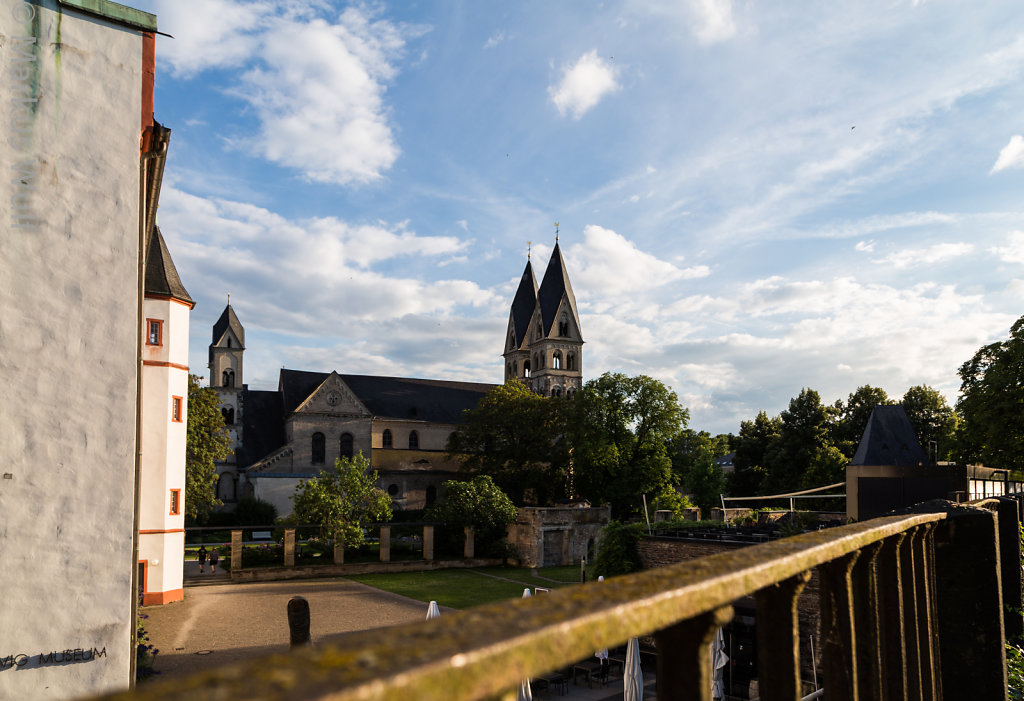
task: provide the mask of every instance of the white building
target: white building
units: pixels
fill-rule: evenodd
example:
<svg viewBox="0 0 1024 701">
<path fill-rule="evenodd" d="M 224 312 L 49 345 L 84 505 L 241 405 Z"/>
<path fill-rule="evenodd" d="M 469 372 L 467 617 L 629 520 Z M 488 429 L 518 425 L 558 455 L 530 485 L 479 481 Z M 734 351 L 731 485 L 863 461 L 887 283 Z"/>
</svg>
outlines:
<svg viewBox="0 0 1024 701">
<path fill-rule="evenodd" d="M 146 236 L 153 228 L 167 134 L 153 121 L 155 16 L 104 0 L 11 0 L 0 4 L 0 220 L 5 250 L 0 258 L 0 377 L 5 391 L 0 416 L 0 699 L 63 699 L 125 689 L 133 680 L 139 485 L 144 311 L 142 292 Z M 181 326 L 174 310 L 169 310 L 168 325 Z"/>
<path fill-rule="evenodd" d="M 159 228 L 153 227 L 148 245 L 144 295 L 143 362 L 142 462 L 140 486 L 139 537 L 139 583 L 145 605 L 169 603 L 183 599 L 184 508 L 186 429 L 187 420 L 189 315 L 194 304 L 179 277 Z"/>
</svg>

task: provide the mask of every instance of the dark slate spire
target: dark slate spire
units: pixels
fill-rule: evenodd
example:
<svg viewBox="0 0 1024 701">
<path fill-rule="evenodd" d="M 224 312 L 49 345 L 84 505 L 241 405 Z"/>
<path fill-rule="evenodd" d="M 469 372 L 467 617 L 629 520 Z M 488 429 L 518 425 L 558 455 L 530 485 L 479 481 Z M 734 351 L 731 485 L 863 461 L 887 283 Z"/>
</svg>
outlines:
<svg viewBox="0 0 1024 701">
<path fill-rule="evenodd" d="M 233 331 L 243 349 L 245 345 L 244 334 L 244 330 L 229 302 L 213 327 L 213 345 L 217 344 L 229 328 Z"/>
<path fill-rule="evenodd" d="M 519 347 L 526 337 L 530 320 L 536 305 L 538 287 L 530 260 L 528 260 L 511 307 L 510 315 L 515 336 L 515 348 Z"/>
<path fill-rule="evenodd" d="M 145 294 L 171 298 L 185 303 L 194 307 L 194 302 L 185 289 L 176 270 L 172 258 L 158 226 L 154 226 L 151 231 L 147 245 L 147 257 L 145 277 Z"/>
<path fill-rule="evenodd" d="M 850 465 L 909 466 L 915 466 L 922 463 L 928 463 L 928 459 L 917 437 L 903 405 L 879 405 L 873 409 L 855 455 Z"/>
<path fill-rule="evenodd" d="M 581 329 L 574 294 L 566 271 L 559 245 L 557 241 L 550 259 L 538 292 L 538 301 L 540 305 L 544 335 L 550 333 L 563 296 L 567 297 L 570 310 L 577 329 Z"/>
</svg>

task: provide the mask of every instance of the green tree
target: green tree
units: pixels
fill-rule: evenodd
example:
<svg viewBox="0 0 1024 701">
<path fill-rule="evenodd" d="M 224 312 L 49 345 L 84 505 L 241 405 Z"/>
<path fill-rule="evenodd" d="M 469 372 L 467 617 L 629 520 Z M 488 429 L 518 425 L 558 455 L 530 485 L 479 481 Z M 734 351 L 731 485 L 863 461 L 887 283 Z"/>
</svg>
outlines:
<svg viewBox="0 0 1024 701">
<path fill-rule="evenodd" d="M 216 496 L 217 475 L 215 462 L 222 460 L 231 454 L 229 435 L 225 427 L 216 390 L 199 386 L 200 377 L 190 374 L 188 381 L 185 493 L 185 514 L 191 518 L 205 518 L 212 508 L 223 504 Z"/>
<path fill-rule="evenodd" d="M 1024 316 L 1013 323 L 1007 340 L 983 346 L 959 370 L 961 381 L 960 396 L 956 407 L 962 421 L 957 432 L 958 457 L 967 462 L 978 462 L 995 467 L 1024 469 Z"/>
<path fill-rule="evenodd" d="M 702 514 L 709 514 L 711 509 L 721 505 L 720 497 L 725 491 L 726 479 L 721 469 L 716 463 L 716 459 L 725 456 L 731 451 L 729 434 L 720 434 L 713 437 L 706 431 L 697 432 L 691 429 L 683 429 L 670 443 L 673 469 L 688 494 L 692 495 L 694 503 L 701 508 Z"/>
<path fill-rule="evenodd" d="M 616 373 L 607 373 L 588 382 L 567 405 L 571 408 L 570 431 L 573 459 L 574 483 L 578 492 L 594 503 L 610 503 L 617 518 L 636 512 L 642 507 L 642 494 L 657 495 L 673 484 L 672 464 L 667 443 L 687 424 L 688 412 L 679 403 L 676 394 L 661 382 L 647 376 L 630 377 Z"/>
<path fill-rule="evenodd" d="M 875 406 L 893 404 L 884 389 L 867 385 L 863 385 L 850 394 L 846 403 L 836 402 L 839 410 L 838 420 L 833 431 L 833 441 L 835 445 L 848 459 L 853 457 L 865 430 L 872 411 Z"/>
<path fill-rule="evenodd" d="M 444 494 L 444 501 L 430 507 L 425 514 L 426 520 L 434 520 L 460 528 L 471 526 L 474 530 L 475 542 L 493 550 L 494 546 L 503 542 L 505 538 L 507 526 L 516 520 L 518 511 L 513 503 L 489 475 L 479 475 L 468 481 L 448 481 L 443 484 Z"/>
<path fill-rule="evenodd" d="M 769 418 L 765 411 L 760 411 L 752 421 L 742 421 L 735 447 L 736 454 L 733 461 L 734 473 L 730 476 L 728 489 L 731 496 L 750 496 L 762 493 L 760 487 L 767 474 L 765 467 L 767 453 L 773 444 L 781 436 L 782 420 L 778 416 Z"/>
<path fill-rule="evenodd" d="M 333 469 L 325 469 L 316 476 L 308 480 L 300 480 L 293 495 L 294 511 L 293 516 L 298 523 L 319 524 L 322 537 L 334 537 L 342 539 L 346 546 L 358 548 L 364 541 L 363 526 L 368 523 L 390 520 L 392 514 L 390 506 L 391 499 L 387 492 L 375 486 L 379 475 L 371 468 L 369 460 L 359 453 L 352 458 L 336 459 Z"/>
<path fill-rule="evenodd" d="M 918 385 L 908 389 L 901 402 L 921 444 L 929 456 L 937 460 L 948 460 L 955 447 L 956 430 L 959 421 L 956 413 L 948 404 L 944 396 L 932 387 L 925 385 Z"/>
<path fill-rule="evenodd" d="M 447 449 L 450 457 L 462 460 L 463 468 L 469 472 L 492 476 L 499 487 L 513 498 L 515 503 L 548 504 L 567 495 L 568 450 L 565 438 L 565 416 L 563 407 L 570 400 L 540 397 L 519 381 L 512 380 L 489 391 L 473 410 L 464 412 L 463 423 L 449 438 Z"/>
<path fill-rule="evenodd" d="M 839 412 L 836 407 L 823 404 L 818 392 L 805 387 L 796 398 L 791 399 L 788 409 L 780 413 L 781 426 L 778 438 L 772 442 L 765 455 L 767 477 L 762 487 L 763 493 L 779 493 L 810 486 L 824 486 L 820 484 L 808 484 L 805 475 L 819 473 L 833 473 L 835 454 L 827 448 L 835 448 L 831 436 Z M 827 464 L 819 465 L 823 461 Z"/>
</svg>

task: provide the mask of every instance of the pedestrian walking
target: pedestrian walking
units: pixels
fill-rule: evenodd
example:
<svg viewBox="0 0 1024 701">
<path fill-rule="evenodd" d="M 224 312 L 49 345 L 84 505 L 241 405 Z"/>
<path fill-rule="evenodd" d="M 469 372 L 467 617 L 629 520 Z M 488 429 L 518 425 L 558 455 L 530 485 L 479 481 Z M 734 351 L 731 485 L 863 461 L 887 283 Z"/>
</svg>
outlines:
<svg viewBox="0 0 1024 701">
<path fill-rule="evenodd" d="M 197 561 L 198 559 L 200 573 L 203 573 L 205 565 L 207 558 L 207 551 L 204 546 L 201 546 L 197 553 Z"/>
<path fill-rule="evenodd" d="M 209 558 L 210 566 L 210 572 L 215 575 L 216 567 L 219 561 L 219 552 L 217 548 L 213 547 L 210 552 Z"/>
</svg>

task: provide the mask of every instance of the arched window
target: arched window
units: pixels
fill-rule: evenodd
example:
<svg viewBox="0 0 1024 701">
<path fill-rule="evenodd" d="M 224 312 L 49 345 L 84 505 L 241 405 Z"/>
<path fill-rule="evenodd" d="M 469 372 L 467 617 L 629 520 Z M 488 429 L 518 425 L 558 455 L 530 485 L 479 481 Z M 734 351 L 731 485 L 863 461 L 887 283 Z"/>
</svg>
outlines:
<svg viewBox="0 0 1024 701">
<path fill-rule="evenodd" d="M 418 432 L 414 430 L 410 432 L 408 440 L 408 446 L 410 450 L 414 450 L 419 448 L 419 441 Z"/>
<path fill-rule="evenodd" d="M 393 497 L 397 496 L 400 491 L 399 485 L 393 483 L 388 486 L 387 491 L 390 496 Z"/>
<path fill-rule="evenodd" d="M 552 391 L 552 396 L 555 397 L 561 397 L 562 395 L 562 389 L 560 388 L 554 388 Z"/>
<path fill-rule="evenodd" d="M 575 390 L 571 388 L 566 391 L 566 397 L 571 399 L 572 398 L 573 398 L 575 394 Z"/>
<path fill-rule="evenodd" d="M 312 457 L 311 462 L 315 465 L 319 465 L 324 464 L 326 451 L 325 437 L 323 433 L 317 432 L 312 435 Z"/>
<path fill-rule="evenodd" d="M 531 364 L 530 360 L 526 359 L 524 362 L 523 372 L 526 377 L 530 376 Z"/>
<path fill-rule="evenodd" d="M 234 371 L 231 369 L 227 369 L 223 371 L 222 378 L 222 387 L 234 387 Z"/>
<path fill-rule="evenodd" d="M 562 356 L 560 351 L 555 351 L 552 358 L 553 362 L 552 367 L 555 369 L 562 369 Z"/>
<path fill-rule="evenodd" d="M 571 370 L 575 370 L 575 353 L 569 352 L 566 356 L 566 369 Z"/>
<path fill-rule="evenodd" d="M 564 312 L 559 323 L 559 335 L 564 337 L 569 335 L 569 326 L 567 317 Z"/>
<path fill-rule="evenodd" d="M 222 407 L 221 412 L 223 416 L 226 425 L 234 425 L 234 407 Z"/>
<path fill-rule="evenodd" d="M 232 346 L 232 341 L 230 337 L 227 340 L 227 348 L 231 348 Z"/>
<path fill-rule="evenodd" d="M 350 459 L 353 457 L 353 438 L 352 434 L 346 432 L 341 435 L 340 440 L 340 457 Z"/>
<path fill-rule="evenodd" d="M 392 432 L 388 429 L 384 429 L 382 436 L 382 446 L 385 448 L 393 448 L 393 439 Z"/>
</svg>

